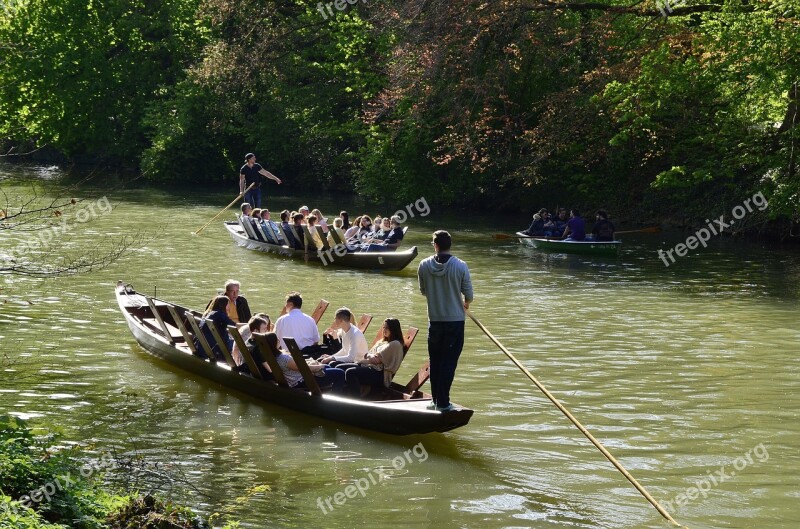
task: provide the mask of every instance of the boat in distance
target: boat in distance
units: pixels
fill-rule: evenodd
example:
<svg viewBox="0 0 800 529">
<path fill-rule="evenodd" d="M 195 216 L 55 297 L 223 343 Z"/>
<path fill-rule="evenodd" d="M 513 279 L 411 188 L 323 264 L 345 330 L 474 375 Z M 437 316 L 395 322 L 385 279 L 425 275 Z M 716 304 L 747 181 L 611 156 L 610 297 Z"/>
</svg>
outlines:
<svg viewBox="0 0 800 529">
<path fill-rule="evenodd" d="M 473 410 L 456 405 L 455 411 L 443 412 L 426 409 L 431 402 L 431 395 L 419 391 L 419 387 L 426 381 L 429 371 L 426 363 L 405 387 L 393 381 L 390 387 L 371 391 L 367 396 L 358 398 L 334 394 L 321 389 L 311 380 L 307 388 L 294 388 L 234 370 L 231 357 L 226 353 L 227 362 L 210 361 L 193 353 L 192 339 L 198 332 L 194 326 L 201 313 L 135 291 L 133 287 L 120 281 L 115 288 L 116 300 L 128 326 L 135 339 L 144 350 L 155 357 L 192 374 L 254 398 L 336 423 L 394 435 L 405 435 L 447 431 L 466 425 L 473 414 Z M 251 355 L 246 350 L 242 352 L 249 365 L 253 365 Z M 310 379 L 316 378 L 308 372 Z"/>
<path fill-rule="evenodd" d="M 536 248 L 536 249 L 562 253 L 569 253 L 593 255 L 601 255 L 610 256 L 617 255 L 622 244 L 622 241 L 598 241 L 588 240 L 582 241 L 564 240 L 533 237 L 527 235 L 521 232 L 515 232 L 522 244 Z"/>
<path fill-rule="evenodd" d="M 341 267 L 370 270 L 391 271 L 399 271 L 403 269 L 415 259 L 418 254 L 417 247 L 414 246 L 406 250 L 390 252 L 337 252 L 335 248 L 317 251 L 316 249 L 307 251 L 295 249 L 288 246 L 275 244 L 250 237 L 238 221 L 229 221 L 224 223 L 227 230 L 237 245 L 249 249 L 286 256 L 296 259 L 320 262 L 326 265 L 330 264 Z"/>
</svg>

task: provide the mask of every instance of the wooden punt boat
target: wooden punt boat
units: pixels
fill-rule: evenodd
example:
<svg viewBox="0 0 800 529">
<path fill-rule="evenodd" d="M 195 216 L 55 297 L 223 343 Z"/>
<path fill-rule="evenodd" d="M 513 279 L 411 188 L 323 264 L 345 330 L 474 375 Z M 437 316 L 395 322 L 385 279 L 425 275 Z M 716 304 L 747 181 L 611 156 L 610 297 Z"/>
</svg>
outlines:
<svg viewBox="0 0 800 529">
<path fill-rule="evenodd" d="M 138 293 L 130 286 L 119 281 L 115 291 L 117 302 L 136 341 L 150 354 L 190 373 L 263 401 L 275 404 L 337 423 L 395 435 L 422 434 L 433 432 L 444 432 L 466 425 L 473 414 L 473 410 L 456 406 L 455 411 L 441 412 L 426 409 L 432 398 L 418 389 L 427 380 L 429 371 L 426 363 L 405 387 L 395 383 L 383 391 L 373 391 L 366 397 L 360 398 L 341 396 L 320 390 L 309 371 L 303 374 L 309 389 L 292 388 L 274 381 L 268 381 L 232 370 L 233 361 L 227 349 L 223 349 L 228 363 L 213 362 L 193 354 L 192 338 L 198 334 L 194 322 L 201 313 Z M 248 364 L 254 366 L 253 359 L 246 349 L 242 351 Z M 262 346 L 262 357 L 273 363 L 275 358 L 265 354 Z M 286 337 L 287 344 L 292 349 L 294 341 Z M 294 358 L 301 368 L 307 364 Z M 299 351 L 293 350 L 293 356 L 300 355 Z"/>
<path fill-rule="evenodd" d="M 327 247 L 323 250 L 300 250 L 255 239 L 247 233 L 242 225 L 238 221 L 225 222 L 225 227 L 237 245 L 250 249 L 273 253 L 297 259 L 320 262 L 325 265 L 331 264 L 336 266 L 360 269 L 388 271 L 398 271 L 403 269 L 415 259 L 418 254 L 417 247 L 415 246 L 403 251 L 387 252 L 337 252 L 336 249 Z"/>
<path fill-rule="evenodd" d="M 621 241 L 609 241 L 605 242 L 589 241 L 558 240 L 542 238 L 535 238 L 528 236 L 521 232 L 516 233 L 521 243 L 542 250 L 563 253 L 598 255 L 610 256 L 617 255 L 622 243 Z"/>
</svg>

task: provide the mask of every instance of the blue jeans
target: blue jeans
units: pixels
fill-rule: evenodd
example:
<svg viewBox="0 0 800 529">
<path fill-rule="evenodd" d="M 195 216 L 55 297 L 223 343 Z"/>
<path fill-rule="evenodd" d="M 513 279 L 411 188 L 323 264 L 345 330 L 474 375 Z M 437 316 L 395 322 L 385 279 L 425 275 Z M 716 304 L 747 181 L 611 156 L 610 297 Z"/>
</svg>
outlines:
<svg viewBox="0 0 800 529">
<path fill-rule="evenodd" d="M 323 387 L 328 385 L 332 385 L 332 391 L 338 393 L 343 393 L 345 385 L 345 372 L 341 369 L 325 366 L 323 370 L 325 376 L 319 377 L 315 376 L 317 384 Z M 301 382 L 298 386 L 305 387 L 304 382 Z"/>
<path fill-rule="evenodd" d="M 430 363 L 430 378 L 432 398 L 437 407 L 447 407 L 450 403 L 449 395 L 459 358 L 463 348 L 465 321 L 443 322 L 430 321 L 429 325 L 428 348 Z"/>
<path fill-rule="evenodd" d="M 250 204 L 254 208 L 261 208 L 261 188 L 253 188 L 245 193 L 244 201 Z"/>
</svg>

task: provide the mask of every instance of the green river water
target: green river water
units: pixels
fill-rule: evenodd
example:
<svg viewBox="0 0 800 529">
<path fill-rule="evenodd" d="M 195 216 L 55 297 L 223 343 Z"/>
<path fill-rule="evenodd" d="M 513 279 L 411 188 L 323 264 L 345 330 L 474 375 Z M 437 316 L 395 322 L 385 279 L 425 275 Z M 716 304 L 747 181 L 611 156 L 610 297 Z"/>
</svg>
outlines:
<svg viewBox="0 0 800 529">
<path fill-rule="evenodd" d="M 23 359 L 19 370 L 0 372 L 0 412 L 59 425 L 68 439 L 92 444 L 95 451 L 141 456 L 147 468 L 140 478 L 205 514 L 224 511 L 247 527 L 282 527 L 589 528 L 666 527 L 670 526 L 499 350 L 470 322 L 453 390 L 453 401 L 476 410 L 470 425 L 450 433 L 393 438 L 328 423 L 234 394 L 154 360 L 135 343 L 114 301 L 113 286 L 120 278 L 142 291 L 187 306 L 201 308 L 228 278 L 237 278 L 252 309 L 276 315 L 288 290 L 299 290 L 310 307 L 323 297 L 332 303 L 322 322 L 326 326 L 339 305 L 380 318 L 391 315 L 422 330 L 397 377 L 405 382 L 426 358 L 426 311 L 416 284 L 416 260 L 402 273 L 380 274 L 309 265 L 236 247 L 218 222 L 199 236 L 191 234 L 231 199 L 233 194 L 188 190 L 129 189 L 109 193 L 112 211 L 74 229 L 65 244 L 75 252 L 103 238 L 144 230 L 153 237 L 143 247 L 101 272 L 46 280 L 15 275 L 0 276 L 0 351 Z M 499 219 L 487 213 L 467 214 L 432 209 L 429 216 L 411 218 L 405 246 L 418 245 L 422 257 L 430 254 L 430 232 L 446 227 L 454 236 L 453 252 L 470 264 L 475 291 L 474 314 L 517 356 L 681 523 L 693 528 L 794 528 L 800 526 L 800 426 L 798 422 L 800 255 L 797 249 L 717 239 L 667 268 L 655 253 L 685 239 L 686 233 L 626 235 L 620 258 L 594 258 L 541 253 L 512 241 L 494 241 L 490 235 L 523 227 L 528 219 Z M 273 211 L 309 202 L 331 216 L 344 206 L 349 212 L 387 213 L 404 206 L 369 208 L 353 199 L 271 196 L 268 202 Z M 54 168 L 0 166 L 0 186 L 12 198 L 30 189 L 19 180 L 38 181 L 60 175 Z M 364 492 L 328 510 L 325 501 L 360 480 L 370 482 Z M 31 234 L 0 232 L 0 253 L 9 251 Z M 260 484 L 269 487 L 243 503 L 235 501 Z M 157 478 L 170 475 L 178 484 Z"/>
</svg>

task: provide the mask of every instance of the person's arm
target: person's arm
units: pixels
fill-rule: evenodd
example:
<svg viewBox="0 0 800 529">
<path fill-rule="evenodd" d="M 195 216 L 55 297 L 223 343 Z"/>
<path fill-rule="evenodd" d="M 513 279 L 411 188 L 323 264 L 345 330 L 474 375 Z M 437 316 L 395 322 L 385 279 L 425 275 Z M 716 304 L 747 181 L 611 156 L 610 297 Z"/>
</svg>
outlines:
<svg viewBox="0 0 800 529">
<path fill-rule="evenodd" d="M 246 181 L 244 173 L 240 173 L 239 184 L 240 190 L 240 194 L 244 194 L 246 189 Z"/>
<path fill-rule="evenodd" d="M 279 184 L 283 183 L 280 179 L 268 171 L 262 168 L 258 173 L 274 181 Z"/>
<path fill-rule="evenodd" d="M 560 238 L 562 240 L 567 238 L 571 233 L 571 229 L 569 225 L 568 224 L 565 228 L 564 232 Z"/>
<path fill-rule="evenodd" d="M 461 291 L 464 296 L 464 305 L 465 311 L 469 309 L 470 305 L 474 298 L 474 294 L 470 273 L 468 267 L 464 265 L 465 269 L 465 273 L 462 278 Z"/>
<path fill-rule="evenodd" d="M 427 297 L 426 293 L 425 282 L 422 272 L 421 267 L 422 269 L 422 262 L 418 268 L 417 276 L 418 274 L 418 280 L 420 293 L 424 296 Z"/>
</svg>

